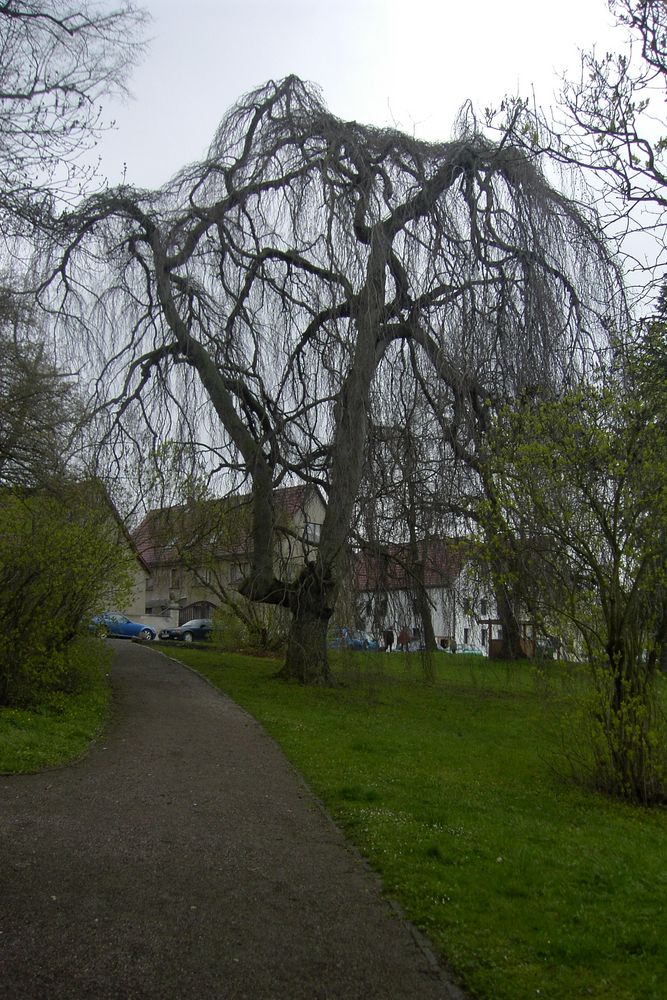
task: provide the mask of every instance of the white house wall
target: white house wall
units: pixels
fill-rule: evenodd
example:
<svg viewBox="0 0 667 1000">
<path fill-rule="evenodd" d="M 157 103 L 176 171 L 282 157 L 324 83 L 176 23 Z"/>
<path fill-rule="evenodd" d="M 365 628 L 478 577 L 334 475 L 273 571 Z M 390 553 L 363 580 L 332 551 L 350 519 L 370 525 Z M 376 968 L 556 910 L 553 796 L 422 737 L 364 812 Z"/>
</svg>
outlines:
<svg viewBox="0 0 667 1000">
<path fill-rule="evenodd" d="M 470 605 L 470 599 L 461 590 L 439 587 L 428 589 L 434 633 L 437 641 L 453 639 L 457 645 L 468 644 L 478 646 L 488 655 L 488 642 L 483 643 L 483 626 L 479 625 L 473 610 L 466 610 Z M 414 593 L 406 590 L 396 590 L 385 593 L 364 592 L 359 595 L 365 629 L 371 632 L 381 632 L 387 628 L 392 628 L 396 635 L 404 625 L 420 638 L 421 625 L 414 609 Z M 386 599 L 386 613 L 382 616 L 379 609 L 383 607 Z"/>
</svg>

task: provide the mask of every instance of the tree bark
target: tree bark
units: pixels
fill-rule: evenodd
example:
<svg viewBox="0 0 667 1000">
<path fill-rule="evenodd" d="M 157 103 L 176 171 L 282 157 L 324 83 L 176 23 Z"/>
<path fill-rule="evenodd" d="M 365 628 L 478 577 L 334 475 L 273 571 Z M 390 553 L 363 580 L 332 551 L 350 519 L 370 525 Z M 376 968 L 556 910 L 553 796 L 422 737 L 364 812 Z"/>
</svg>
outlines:
<svg viewBox="0 0 667 1000">
<path fill-rule="evenodd" d="M 297 682 L 301 684 L 330 686 L 334 683 L 328 662 L 326 637 L 329 619 L 310 609 L 298 609 L 294 616 L 290 632 L 285 665 L 279 674 L 280 678 Z"/>
<path fill-rule="evenodd" d="M 502 584 L 495 584 L 497 610 L 502 629 L 502 635 L 501 658 L 508 660 L 526 659 L 526 654 L 521 645 L 521 634 L 520 629 L 511 598 L 508 594 L 506 586 Z"/>
<path fill-rule="evenodd" d="M 415 599 L 418 619 L 421 623 L 422 633 L 422 641 L 427 651 L 432 652 L 436 650 L 435 634 L 433 629 L 432 612 L 424 577 L 425 573 L 423 562 L 418 558 L 414 564 L 415 582 Z"/>
<path fill-rule="evenodd" d="M 331 577 L 322 572 L 321 563 L 307 563 L 291 591 L 289 605 L 293 617 L 289 635 L 285 665 L 278 675 L 282 678 L 303 684 L 331 686 L 335 682 L 328 663 L 327 640 L 327 631 L 335 600 L 335 586 Z"/>
</svg>

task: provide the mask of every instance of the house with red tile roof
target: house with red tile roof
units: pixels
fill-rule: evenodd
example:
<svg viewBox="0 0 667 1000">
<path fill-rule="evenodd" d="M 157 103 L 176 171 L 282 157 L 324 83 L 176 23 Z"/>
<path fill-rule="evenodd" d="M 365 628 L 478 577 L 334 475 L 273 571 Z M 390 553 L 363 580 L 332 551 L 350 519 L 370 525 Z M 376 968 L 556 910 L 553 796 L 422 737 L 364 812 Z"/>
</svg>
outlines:
<svg viewBox="0 0 667 1000">
<path fill-rule="evenodd" d="M 491 634 L 487 623 L 495 605 L 489 588 L 480 581 L 474 570 L 470 543 L 465 539 L 430 539 L 412 543 L 400 543 L 365 549 L 359 553 L 356 565 L 356 584 L 361 622 L 365 629 L 379 636 L 390 628 L 396 637 L 406 627 L 416 645 L 423 639 L 423 623 L 420 619 L 419 589 L 425 594 L 436 640 L 440 646 L 475 646 L 488 655 Z"/>
<path fill-rule="evenodd" d="M 167 617 L 180 623 L 192 618 L 209 617 L 220 604 L 222 595 L 234 593 L 249 568 L 252 555 L 251 494 L 237 494 L 217 499 L 207 499 L 190 505 L 164 507 L 149 511 L 133 534 L 134 541 L 150 572 L 146 585 L 146 614 Z M 324 499 L 314 486 L 301 485 L 275 489 L 273 496 L 276 519 L 276 570 L 280 575 L 297 576 L 309 554 L 318 543 L 325 510 Z"/>
</svg>

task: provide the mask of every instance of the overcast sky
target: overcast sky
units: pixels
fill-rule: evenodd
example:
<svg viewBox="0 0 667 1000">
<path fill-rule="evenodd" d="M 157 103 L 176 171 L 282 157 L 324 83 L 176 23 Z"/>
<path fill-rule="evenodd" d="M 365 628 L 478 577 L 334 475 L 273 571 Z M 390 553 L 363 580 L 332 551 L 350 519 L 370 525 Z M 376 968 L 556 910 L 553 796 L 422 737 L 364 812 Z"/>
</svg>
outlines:
<svg viewBox="0 0 667 1000">
<path fill-rule="evenodd" d="M 534 86 L 542 102 L 548 104 L 560 71 L 578 66 L 578 48 L 607 47 L 621 36 L 610 30 L 611 20 L 605 0 L 400 0 L 188 0 L 149 0 L 143 4 L 153 17 L 147 54 L 130 79 L 133 101 L 108 108 L 119 126 L 98 145 L 103 172 L 112 184 L 122 181 L 125 163 L 128 183 L 154 188 L 169 179 L 180 167 L 203 156 L 223 114 L 239 96 L 267 80 L 294 73 L 319 85 L 329 109 L 340 117 L 380 126 L 392 125 L 431 140 L 449 138 L 458 107 L 469 98 L 478 108 L 498 103 L 505 93 L 529 94 Z"/>
</svg>

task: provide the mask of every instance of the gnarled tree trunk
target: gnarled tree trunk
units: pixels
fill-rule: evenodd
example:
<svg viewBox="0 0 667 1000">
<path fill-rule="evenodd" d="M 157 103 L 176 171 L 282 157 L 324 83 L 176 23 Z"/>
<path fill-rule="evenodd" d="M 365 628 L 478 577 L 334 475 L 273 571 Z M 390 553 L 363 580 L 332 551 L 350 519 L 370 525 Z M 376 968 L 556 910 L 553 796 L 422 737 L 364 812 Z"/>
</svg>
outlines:
<svg viewBox="0 0 667 1000">
<path fill-rule="evenodd" d="M 521 631 L 513 603 L 505 585 L 497 584 L 495 589 L 497 609 L 502 629 L 502 638 L 501 657 L 507 660 L 526 659 L 526 654 L 521 644 Z"/>
<path fill-rule="evenodd" d="M 321 563 L 308 563 L 300 575 L 290 593 L 289 604 L 293 617 L 289 636 L 285 666 L 279 674 L 283 679 L 296 681 L 303 684 L 333 685 L 333 677 L 329 667 L 327 653 L 327 631 L 335 597 L 335 591 L 328 574 L 324 572 Z"/>
<path fill-rule="evenodd" d="M 327 653 L 327 629 L 329 620 L 309 609 L 299 610 L 294 616 L 288 642 L 286 662 L 279 675 L 284 679 L 297 681 L 302 684 L 318 684 L 328 686 L 333 684 L 333 677 L 329 667 Z"/>
</svg>

